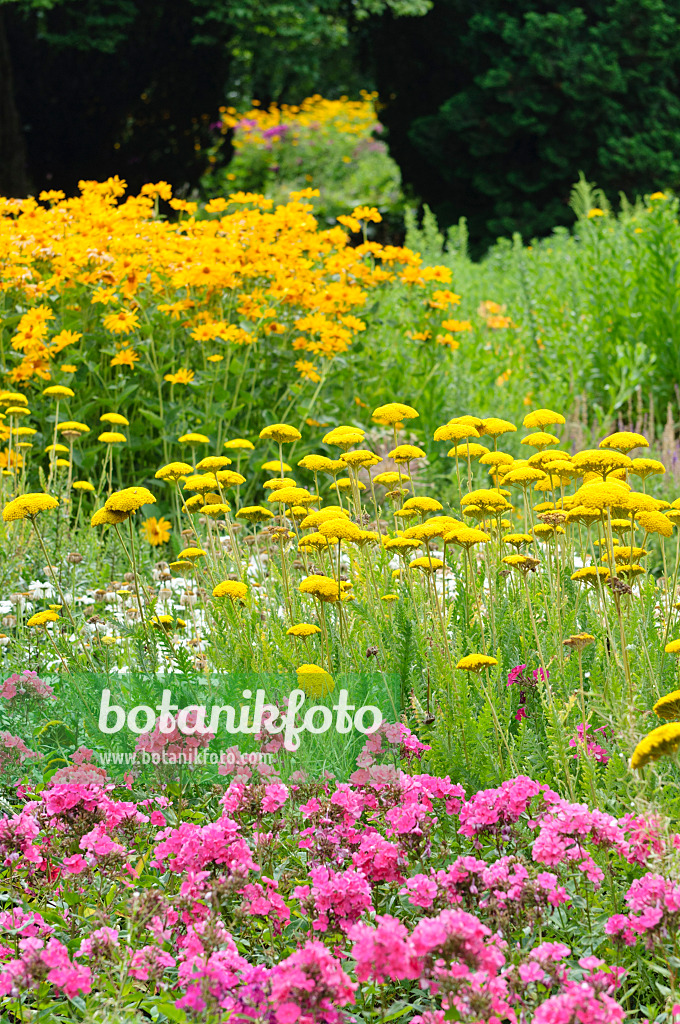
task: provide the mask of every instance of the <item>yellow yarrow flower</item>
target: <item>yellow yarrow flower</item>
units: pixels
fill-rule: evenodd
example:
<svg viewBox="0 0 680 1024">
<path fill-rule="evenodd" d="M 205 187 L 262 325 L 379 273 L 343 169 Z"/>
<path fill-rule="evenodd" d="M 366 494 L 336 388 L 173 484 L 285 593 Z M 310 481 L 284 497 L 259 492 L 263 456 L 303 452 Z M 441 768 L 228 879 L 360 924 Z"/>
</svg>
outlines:
<svg viewBox="0 0 680 1024">
<path fill-rule="evenodd" d="M 32 615 L 28 620 L 26 624 L 27 626 L 32 627 L 45 625 L 49 622 L 57 622 L 61 617 L 53 610 L 45 610 Z"/>
<path fill-rule="evenodd" d="M 183 477 L 193 473 L 193 469 L 189 464 L 181 462 L 172 462 L 158 470 L 155 474 L 155 478 L 160 480 L 176 482 Z"/>
<path fill-rule="evenodd" d="M 111 412 L 100 415 L 100 422 L 109 423 L 113 425 L 129 426 L 129 421 L 124 415 L 117 413 Z"/>
<path fill-rule="evenodd" d="M 220 583 L 215 586 L 212 592 L 213 597 L 217 598 L 226 597 L 230 598 L 232 601 L 237 600 L 244 600 L 247 595 L 248 589 L 247 585 L 239 581 L 228 580 Z"/>
<path fill-rule="evenodd" d="M 333 603 L 339 601 L 340 589 L 338 583 L 334 580 L 328 577 L 319 575 L 315 575 L 305 578 L 299 585 L 299 589 L 302 594 L 310 594 L 323 602 Z"/>
<path fill-rule="evenodd" d="M 52 510 L 58 508 L 59 503 L 57 498 L 44 493 L 27 493 L 9 502 L 3 509 L 3 521 L 8 522 L 30 518 L 35 518 L 40 512 Z"/>
<path fill-rule="evenodd" d="M 320 627 L 314 624 L 306 623 L 299 623 L 289 627 L 286 631 L 287 635 L 305 638 L 320 633 L 321 631 Z"/>
<path fill-rule="evenodd" d="M 619 431 L 608 436 L 600 442 L 599 447 L 606 449 L 614 449 L 625 454 L 638 447 L 649 448 L 649 443 L 645 437 L 638 433 L 627 431 Z"/>
<path fill-rule="evenodd" d="M 266 427 L 261 430 L 259 436 L 261 440 L 273 440 L 281 444 L 286 443 L 291 443 L 301 439 L 301 434 L 296 428 L 286 424 L 274 424 Z"/>
<path fill-rule="evenodd" d="M 667 721 L 675 721 L 680 719 L 680 690 L 676 690 L 659 699 L 653 707 L 654 712 L 660 717 Z"/>
<path fill-rule="evenodd" d="M 254 450 L 254 445 L 249 440 L 242 438 L 236 438 L 224 442 L 223 447 L 226 449 Z"/>
<path fill-rule="evenodd" d="M 406 419 L 415 418 L 420 415 L 413 407 L 397 402 L 395 402 L 377 407 L 372 414 L 372 418 L 375 422 L 385 426 L 392 426 L 397 424 Z"/>
<path fill-rule="evenodd" d="M 103 443 L 109 444 L 122 443 L 126 443 L 127 439 L 123 434 L 116 432 L 106 431 L 98 436 L 98 440 Z"/>
<path fill-rule="evenodd" d="M 94 512 L 90 521 L 92 526 L 109 525 L 116 525 L 130 518 L 130 513 L 125 511 L 115 511 L 104 507 Z"/>
<path fill-rule="evenodd" d="M 432 573 L 444 567 L 444 563 L 440 558 L 423 556 L 412 560 L 409 564 L 409 569 L 420 569 L 427 573 Z"/>
<path fill-rule="evenodd" d="M 261 506 L 248 506 L 241 509 L 236 513 L 236 519 L 240 518 L 252 523 L 262 522 L 273 517 L 273 513 L 269 510 Z"/>
<path fill-rule="evenodd" d="M 545 426 L 557 424 L 562 425 L 566 422 L 563 415 L 548 409 L 538 409 L 529 413 L 524 417 L 523 424 L 524 428 L 544 428 Z"/>
<path fill-rule="evenodd" d="M 307 696 L 312 697 L 321 697 L 326 696 L 333 692 L 335 687 L 335 683 L 330 674 L 321 667 L 311 664 L 307 664 L 298 667 L 296 670 L 298 687 L 304 691 Z"/>
<path fill-rule="evenodd" d="M 113 492 L 107 499 L 104 506 L 107 510 L 121 512 L 133 513 L 137 511 L 146 504 L 151 504 L 156 503 L 156 498 L 146 487 L 131 487 L 119 491 Z"/>
<path fill-rule="evenodd" d="M 57 398 L 68 397 L 75 397 L 75 392 L 69 387 L 62 385 L 53 385 L 44 389 L 42 393 L 44 396 Z"/>
<path fill-rule="evenodd" d="M 675 754 L 680 744 L 680 723 L 673 722 L 658 727 L 651 732 L 638 743 L 631 758 L 631 768 L 638 769 L 653 761 L 659 760 L 664 755 Z"/>
<path fill-rule="evenodd" d="M 475 672 L 479 672 L 486 668 L 494 666 L 498 664 L 497 658 L 482 654 L 470 654 L 460 659 L 456 665 L 456 669 Z"/>
<path fill-rule="evenodd" d="M 188 547 L 182 550 L 178 555 L 178 560 L 188 560 L 193 561 L 206 556 L 206 552 L 200 548 L 194 547 Z"/>
</svg>

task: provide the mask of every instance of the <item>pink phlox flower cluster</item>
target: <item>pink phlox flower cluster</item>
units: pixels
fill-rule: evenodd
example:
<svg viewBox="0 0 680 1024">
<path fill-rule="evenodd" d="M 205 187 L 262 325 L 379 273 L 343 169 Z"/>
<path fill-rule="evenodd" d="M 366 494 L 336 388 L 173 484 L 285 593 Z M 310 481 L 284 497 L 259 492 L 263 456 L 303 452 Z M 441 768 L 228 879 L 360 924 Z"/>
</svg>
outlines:
<svg viewBox="0 0 680 1024">
<path fill-rule="evenodd" d="M 26 759 L 41 759 L 44 754 L 29 749 L 21 738 L 9 732 L 0 730 L 0 772 L 9 766 L 22 764 Z"/>
<path fill-rule="evenodd" d="M 238 952 L 230 933 L 219 923 L 212 924 L 211 947 L 218 943 L 222 948 L 206 948 L 204 937 L 207 925 L 203 924 L 188 927 L 186 935 L 179 940 L 180 950 L 180 960 L 178 968 L 178 986 L 186 992 L 176 1003 L 176 1007 L 200 1015 L 208 1008 L 232 1009 L 234 1003 L 233 993 L 240 983 L 240 972 L 248 970 L 249 964 Z"/>
<path fill-rule="evenodd" d="M 625 1013 L 622 1006 L 612 997 L 587 981 L 578 983 L 572 982 L 564 992 L 552 996 L 538 1006 L 533 1017 L 533 1024 L 620 1024 L 624 1021 Z"/>
<path fill-rule="evenodd" d="M 95 785 L 102 786 L 107 784 L 110 780 L 107 772 L 103 767 L 88 763 L 64 766 L 56 771 L 47 785 L 52 786 L 68 783 L 86 785 Z"/>
<path fill-rule="evenodd" d="M 106 826 L 102 823 L 100 823 L 82 837 L 79 844 L 81 849 L 99 858 L 115 856 L 125 856 L 126 852 L 126 848 L 122 845 L 111 838 L 106 831 Z"/>
<path fill-rule="evenodd" d="M 359 790 L 354 789 L 351 785 L 344 783 L 339 783 L 330 798 L 330 804 L 335 807 L 341 807 L 344 813 L 344 820 L 345 824 L 350 825 L 357 821 L 361 816 L 366 806 L 366 796 Z"/>
<path fill-rule="evenodd" d="M 374 924 L 360 922 L 352 926 L 347 935 L 353 941 L 352 956 L 357 962 L 356 976 L 360 983 L 371 979 L 381 984 L 390 979 L 399 980 L 416 979 L 420 976 L 421 968 L 417 958 L 406 926 L 395 917 L 387 914 L 376 916 Z"/>
<path fill-rule="evenodd" d="M 526 866 L 512 857 L 501 858 L 491 864 L 469 855 L 460 856 L 447 868 L 411 876 L 399 893 L 408 897 L 411 904 L 428 910 L 435 906 L 447 906 L 464 903 L 477 905 L 482 909 L 492 906 L 499 908 L 515 903 L 520 904 L 527 900 L 536 905 L 545 901 L 554 907 L 569 901 L 565 888 L 559 885 L 557 875 L 547 872 L 539 872 L 533 881 Z"/>
<path fill-rule="evenodd" d="M 372 908 L 371 887 L 363 874 L 352 868 L 337 872 L 322 865 L 312 868 L 309 872 L 311 885 L 299 886 L 294 889 L 294 896 L 302 901 L 313 919 L 312 928 L 317 931 L 327 931 L 330 927 L 345 931 L 356 922 L 363 912 Z"/>
<path fill-rule="evenodd" d="M 422 918 L 416 925 L 411 936 L 414 952 L 422 960 L 425 972 L 434 978 L 449 972 L 448 964 L 458 977 L 465 977 L 469 971 L 485 971 L 494 976 L 505 963 L 505 957 L 501 949 L 502 941 L 473 915 L 459 909 L 446 909 L 434 918 Z"/>
<path fill-rule="evenodd" d="M 587 840 L 598 846 L 611 849 L 625 857 L 629 849 L 623 830 L 615 819 L 596 809 L 592 810 L 585 805 L 573 804 L 561 799 L 540 821 L 538 834 L 532 848 L 533 860 L 553 866 L 558 864 L 575 863 L 597 889 L 605 875 L 584 845 Z"/>
<path fill-rule="evenodd" d="M 158 981 L 166 969 L 174 967 L 176 962 L 174 957 L 157 946 L 151 945 L 146 945 L 135 951 L 131 958 L 128 972 L 129 976 L 141 981 Z"/>
<path fill-rule="evenodd" d="M 21 674 L 15 673 L 6 679 L 0 688 L 0 696 L 10 701 L 16 699 L 47 698 L 54 699 L 54 690 L 48 683 L 40 679 L 35 671 L 24 670 Z"/>
<path fill-rule="evenodd" d="M 368 831 L 361 836 L 359 849 L 352 854 L 352 865 L 374 884 L 381 882 L 396 882 L 400 883 L 404 881 L 403 871 L 407 868 L 407 862 L 400 848 L 382 837 L 378 832 Z"/>
<path fill-rule="evenodd" d="M 612 915 L 605 925 L 605 933 L 611 937 L 628 945 L 634 945 L 639 937 L 644 935 L 647 945 L 651 947 L 671 923 L 672 917 L 680 912 L 680 884 L 655 873 L 650 872 L 632 882 L 625 897 L 627 905 L 633 913 Z M 673 928 L 677 927 L 677 918 L 673 922 Z"/>
<path fill-rule="evenodd" d="M 485 833 L 497 833 L 514 824 L 530 812 L 532 802 L 536 797 L 540 797 L 543 811 L 544 807 L 560 800 L 559 796 L 546 786 L 538 783 L 525 776 L 519 776 L 505 782 L 496 789 L 482 790 L 461 806 L 459 832 L 470 839 Z M 538 814 L 540 810 L 535 810 L 534 815 Z"/>
<path fill-rule="evenodd" d="M 21 938 L 36 937 L 36 936 L 45 937 L 54 933 L 54 927 L 46 923 L 41 914 L 36 911 L 25 912 L 20 908 L 16 907 L 11 910 L 0 911 L 0 928 L 5 932 L 13 932 Z"/>
<path fill-rule="evenodd" d="M 0 972 L 0 996 L 18 997 L 23 990 L 37 988 L 42 982 L 47 981 L 70 999 L 90 993 L 91 987 L 91 973 L 90 968 L 73 963 L 70 959 L 67 948 L 60 942 L 52 937 L 45 946 L 41 938 L 33 937 L 19 940 L 20 956 L 8 962 Z"/>
<path fill-rule="evenodd" d="M 47 813 L 52 817 L 64 816 L 76 808 L 87 813 L 92 813 L 101 809 L 102 794 L 100 787 L 89 783 L 75 783 L 70 782 L 53 785 L 41 793 L 41 798 Z"/>
<path fill-rule="evenodd" d="M 39 844 L 34 841 L 38 839 L 40 832 L 40 827 L 34 815 L 35 804 L 25 806 L 19 814 L 0 819 L 0 852 L 4 857 L 5 867 L 14 864 L 22 859 L 28 863 L 40 864 L 43 858 Z"/>
<path fill-rule="evenodd" d="M 136 742 L 135 751 L 145 751 L 151 754 L 162 754 L 167 758 L 175 758 L 190 763 L 195 760 L 197 751 L 208 746 L 211 740 L 215 738 L 213 733 L 205 732 L 186 732 L 181 730 L 173 716 L 165 716 L 171 718 L 171 723 L 158 721 L 153 730 L 141 734 Z M 196 728 L 198 720 L 198 711 L 192 710 L 186 716 L 187 729 L 191 730 Z M 161 731 L 161 724 L 167 725 L 172 723 L 172 728 L 167 732 Z"/>
<path fill-rule="evenodd" d="M 244 897 L 241 908 L 244 913 L 253 916 L 259 916 L 268 918 L 275 933 L 279 934 L 284 926 L 290 921 L 291 914 L 283 899 L 277 891 L 278 885 L 276 881 L 263 876 L 261 883 L 250 883 L 238 892 Z"/>
<path fill-rule="evenodd" d="M 110 781 L 106 770 L 102 767 L 93 763 L 94 750 L 81 745 L 71 756 L 71 764 L 57 770 L 50 779 L 48 785 L 53 786 L 65 783 L 104 785 Z"/>
<path fill-rule="evenodd" d="M 465 798 L 465 790 L 460 784 L 452 783 L 448 776 L 440 777 L 425 774 L 408 776 L 402 775 L 400 783 L 403 790 L 418 791 L 421 799 L 429 809 L 433 809 L 432 800 L 444 800 L 447 815 L 458 814 Z"/>
<path fill-rule="evenodd" d="M 78 951 L 74 956 L 79 957 L 86 956 L 92 958 L 111 955 L 114 948 L 119 947 L 119 929 L 106 926 L 95 930 L 85 939 L 81 943 Z"/>
<path fill-rule="evenodd" d="M 354 992 L 356 988 L 338 961 L 321 941 L 311 941 L 271 969 L 269 980 L 269 1005 L 275 1009 L 274 1018 L 277 1024 L 342 1024 L 346 1017 L 341 1008 L 354 1002 Z"/>
<path fill-rule="evenodd" d="M 282 783 L 275 782 L 265 786 L 265 794 L 262 800 L 262 809 L 263 813 L 275 813 L 283 807 L 288 799 L 289 793 L 288 787 Z"/>
<path fill-rule="evenodd" d="M 573 756 L 578 757 L 579 752 L 585 748 L 587 754 L 593 757 L 598 763 L 607 764 L 610 759 L 610 754 L 606 749 L 594 741 L 588 733 L 591 727 L 589 723 L 580 723 L 577 727 L 577 735 L 569 740 L 569 746 L 578 748 L 577 753 Z M 599 727 L 593 731 L 606 737 L 607 733 L 606 727 Z"/>
<path fill-rule="evenodd" d="M 399 782 L 401 773 L 399 769 L 393 765 L 389 764 L 372 764 L 368 767 L 359 768 L 350 775 L 349 780 L 353 785 L 364 786 L 371 786 L 377 789 L 392 785 L 396 785 Z"/>
<path fill-rule="evenodd" d="M 660 855 L 664 849 L 664 844 L 661 837 L 662 827 L 661 821 L 653 817 L 647 818 L 627 814 L 618 821 L 625 834 L 629 847 L 627 858 L 629 862 L 644 865 L 651 855 Z"/>
<path fill-rule="evenodd" d="M 214 822 L 201 826 L 185 821 L 177 828 L 166 829 L 159 833 L 159 841 L 155 848 L 152 867 L 168 867 L 174 872 L 181 872 L 189 869 L 198 870 L 210 864 L 226 866 L 231 875 L 246 876 L 248 872 L 258 870 L 247 843 L 240 833 L 240 826 L 231 818 L 224 816 Z"/>
<path fill-rule="evenodd" d="M 366 769 L 374 765 L 376 759 L 382 755 L 410 762 L 415 759 L 420 759 L 425 752 L 432 748 L 428 745 L 421 743 L 408 727 L 401 723 L 383 723 L 376 731 L 369 736 L 356 761 L 358 769 Z M 383 739 L 387 742 L 388 746 L 383 747 Z"/>
</svg>

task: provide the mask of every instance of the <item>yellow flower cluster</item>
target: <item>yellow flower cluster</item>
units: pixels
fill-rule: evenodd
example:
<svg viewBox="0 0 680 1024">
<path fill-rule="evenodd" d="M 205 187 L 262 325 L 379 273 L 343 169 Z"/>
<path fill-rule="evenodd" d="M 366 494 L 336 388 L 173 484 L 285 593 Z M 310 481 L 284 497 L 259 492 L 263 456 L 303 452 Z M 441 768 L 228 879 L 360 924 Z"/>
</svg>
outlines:
<svg viewBox="0 0 680 1024">
<path fill-rule="evenodd" d="M 111 338 L 114 354 L 101 354 L 110 366 L 131 369 L 146 368 L 172 386 L 193 384 L 194 370 L 184 365 L 162 374 L 144 341 L 152 324 L 171 327 L 176 321 L 186 343 L 197 342 L 208 362 L 219 361 L 230 347 L 281 341 L 309 357 L 296 360 L 300 377 L 316 382 L 322 378 L 315 360 L 343 354 L 366 325 L 360 316 L 368 291 L 391 281 L 422 287 L 451 279 L 448 268 L 424 267 L 420 256 L 406 248 L 369 242 L 353 247 L 344 226 L 321 230 L 303 193 L 292 193 L 289 203 L 275 207 L 261 195 L 236 193 L 206 206 L 208 216 L 196 217 L 196 204 L 172 201 L 180 214 L 180 220 L 163 220 L 156 214 L 155 197 L 172 197 L 166 183 L 144 186 L 138 196 L 125 196 L 126 184 L 116 177 L 104 182 L 82 182 L 80 195 L 43 205 L 33 198 L 19 200 L 0 198 L 0 258 L 3 263 L 2 290 L 13 293 L 28 309 L 20 318 L 10 342 L 17 361 L 8 375 L 12 384 L 25 384 L 35 378 L 49 380 L 55 370 L 54 357 L 68 346 L 76 369 L 85 352 L 93 358 L 92 325 Z M 65 311 L 89 328 L 81 333 L 60 324 Z M 349 219 L 380 220 L 378 212 L 358 207 Z M 314 104 L 300 116 L 318 117 Z M 368 99 L 358 108 L 368 110 Z"/>
</svg>

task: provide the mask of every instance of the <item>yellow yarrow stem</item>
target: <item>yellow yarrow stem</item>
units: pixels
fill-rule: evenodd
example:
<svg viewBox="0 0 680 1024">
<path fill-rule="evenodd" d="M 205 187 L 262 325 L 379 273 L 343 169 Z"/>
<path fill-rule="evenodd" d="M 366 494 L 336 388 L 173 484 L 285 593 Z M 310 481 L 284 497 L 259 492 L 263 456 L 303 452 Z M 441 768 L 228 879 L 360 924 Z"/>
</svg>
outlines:
<svg viewBox="0 0 680 1024">
<path fill-rule="evenodd" d="M 95 667 L 89 654 L 79 633 L 69 605 L 65 597 L 56 572 L 52 564 L 41 534 L 38 528 L 35 517 L 31 517 L 31 522 L 52 578 L 56 586 L 63 605 L 69 618 L 75 634 L 80 643 L 86 658 L 93 672 Z"/>
</svg>

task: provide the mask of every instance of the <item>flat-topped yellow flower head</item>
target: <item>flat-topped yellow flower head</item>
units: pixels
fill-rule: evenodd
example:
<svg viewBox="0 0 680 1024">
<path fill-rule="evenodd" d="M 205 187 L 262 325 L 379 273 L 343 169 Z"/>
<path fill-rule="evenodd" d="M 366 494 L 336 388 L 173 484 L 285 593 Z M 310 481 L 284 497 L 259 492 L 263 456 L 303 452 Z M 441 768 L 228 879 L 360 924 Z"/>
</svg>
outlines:
<svg viewBox="0 0 680 1024">
<path fill-rule="evenodd" d="M 461 423 L 453 422 L 441 426 L 436 429 L 433 436 L 435 441 L 459 441 L 471 437 L 479 437 L 480 435 L 476 426 L 471 423 Z"/>
<path fill-rule="evenodd" d="M 305 638 L 320 633 L 321 631 L 320 627 L 314 624 L 306 623 L 297 623 L 286 630 L 287 635 Z"/>
<path fill-rule="evenodd" d="M 119 491 L 113 492 L 107 499 L 104 506 L 106 510 L 121 512 L 133 513 L 139 510 L 144 505 L 156 503 L 156 498 L 146 487 L 131 487 Z"/>
<path fill-rule="evenodd" d="M 509 421 L 499 418 L 491 417 L 483 420 L 482 426 L 479 430 L 480 436 L 486 435 L 495 439 L 503 434 L 517 431 L 517 427 Z"/>
<path fill-rule="evenodd" d="M 30 627 L 45 626 L 47 623 L 59 621 L 60 617 L 55 610 L 46 610 L 33 614 L 28 620 L 26 624 Z"/>
<path fill-rule="evenodd" d="M 188 560 L 193 561 L 206 556 L 206 552 L 200 548 L 194 547 L 188 547 L 179 552 L 178 556 L 178 560 Z"/>
<path fill-rule="evenodd" d="M 423 556 L 414 559 L 409 562 L 409 569 L 418 569 L 428 574 L 433 573 L 439 569 L 443 568 L 444 563 L 441 559 L 434 557 Z"/>
<path fill-rule="evenodd" d="M 297 466 L 312 472 L 324 472 L 333 474 L 337 472 L 342 468 L 346 465 L 342 462 L 338 468 L 337 460 L 332 460 L 325 456 L 312 454 L 306 456 L 298 462 Z"/>
<path fill-rule="evenodd" d="M 651 732 L 638 743 L 631 758 L 631 768 L 640 769 L 649 763 L 658 760 L 663 756 L 676 753 L 680 744 L 680 722 L 671 722 L 658 727 Z"/>
<path fill-rule="evenodd" d="M 246 439 L 242 438 L 236 438 L 224 442 L 223 447 L 229 450 L 233 449 L 236 450 L 254 450 L 254 446 L 253 443 Z"/>
<path fill-rule="evenodd" d="M 95 511 L 90 520 L 92 526 L 111 525 L 117 525 L 129 519 L 131 513 L 126 511 L 117 511 L 104 507 Z"/>
<path fill-rule="evenodd" d="M 245 483 L 245 477 L 241 474 L 231 470 L 223 469 L 216 472 L 215 477 L 219 485 L 223 488 L 229 488 L 238 486 Z"/>
<path fill-rule="evenodd" d="M 313 575 L 304 579 L 299 585 L 300 592 L 304 594 L 309 594 L 321 601 L 325 603 L 334 603 L 339 600 L 340 590 L 338 583 L 329 577 L 320 575 Z"/>
<path fill-rule="evenodd" d="M 8 522 L 29 518 L 33 519 L 41 512 L 57 509 L 59 504 L 58 499 L 47 494 L 39 492 L 40 493 L 28 493 L 12 500 L 3 508 L 3 521 Z"/>
<path fill-rule="evenodd" d="M 60 433 L 75 434 L 81 434 L 90 432 L 90 429 L 87 425 L 77 421 L 63 421 L 57 425 L 57 429 Z"/>
<path fill-rule="evenodd" d="M 662 697 L 656 701 L 653 710 L 657 716 L 664 719 L 668 722 L 677 722 L 680 718 L 680 690 L 673 690 L 673 693 L 667 693 L 665 697 Z"/>
<path fill-rule="evenodd" d="M 310 697 L 322 697 L 331 694 L 335 687 L 335 682 L 327 671 L 317 665 L 309 664 L 299 666 L 296 670 L 298 687 L 303 690 L 306 695 Z"/>
<path fill-rule="evenodd" d="M 212 592 L 214 598 L 229 597 L 232 601 L 239 600 L 244 600 L 248 592 L 248 588 L 246 584 L 239 581 L 228 580 L 220 583 L 215 586 Z"/>
<path fill-rule="evenodd" d="M 455 668 L 462 670 L 472 672 L 480 672 L 484 669 L 497 665 L 498 661 L 494 657 L 482 654 L 470 654 L 460 659 Z"/>
<path fill-rule="evenodd" d="M 360 449 L 344 452 L 340 457 L 340 461 L 346 465 L 356 468 L 369 468 L 382 462 L 382 458 L 378 455 L 368 450 Z"/>
<path fill-rule="evenodd" d="M 327 433 L 323 438 L 323 443 L 340 448 L 345 452 L 363 442 L 365 433 L 362 429 L 349 426 L 340 426 Z"/>
<path fill-rule="evenodd" d="M 273 513 L 262 506 L 247 506 L 239 510 L 236 514 L 236 519 L 243 519 L 250 523 L 262 522 L 273 518 Z"/>
<path fill-rule="evenodd" d="M 198 462 L 196 466 L 196 470 L 212 472 L 223 469 L 232 464 L 232 460 L 225 456 L 207 456 Z"/>
<path fill-rule="evenodd" d="M 416 459 L 425 458 L 426 454 L 422 449 L 416 446 L 408 444 L 399 445 L 388 454 L 388 458 L 390 458 L 398 464 L 404 464 Z"/>
<path fill-rule="evenodd" d="M 529 413 L 524 417 L 523 426 L 528 429 L 542 429 L 550 425 L 562 425 L 566 422 L 563 415 L 552 410 L 546 409 L 538 409 Z"/>
<path fill-rule="evenodd" d="M 107 423 L 114 425 L 125 426 L 129 426 L 129 420 L 121 414 L 113 412 L 105 413 L 100 416 L 100 422 Z"/>
<path fill-rule="evenodd" d="M 413 407 L 397 402 L 393 402 L 377 407 L 372 414 L 372 419 L 377 423 L 384 426 L 394 426 L 399 424 L 405 419 L 417 418 L 419 414 Z"/>
<path fill-rule="evenodd" d="M 291 443 L 300 440 L 302 435 L 298 429 L 290 425 L 278 423 L 267 426 L 260 431 L 259 437 L 263 440 L 273 440 L 280 444 Z"/>
<path fill-rule="evenodd" d="M 636 432 L 624 431 L 618 431 L 604 438 L 598 446 L 602 449 L 614 449 L 625 454 L 638 447 L 649 448 L 649 441 L 642 435 Z"/>
<path fill-rule="evenodd" d="M 433 498 L 425 496 L 408 498 L 404 503 L 402 510 L 412 510 L 423 515 L 427 513 L 441 511 L 443 507 L 442 503 Z"/>
<path fill-rule="evenodd" d="M 155 474 L 155 478 L 166 481 L 177 482 L 182 478 L 193 473 L 193 468 L 188 463 L 179 462 L 173 462 L 159 469 Z"/>
<path fill-rule="evenodd" d="M 192 445 L 192 446 L 200 444 L 206 444 L 210 443 L 210 439 L 206 435 L 196 432 L 190 432 L 180 436 L 178 439 L 179 443 Z"/>
<path fill-rule="evenodd" d="M 643 457 L 633 459 L 631 465 L 630 472 L 644 480 L 651 475 L 664 475 L 666 472 L 666 468 L 659 460 Z"/>
<path fill-rule="evenodd" d="M 126 443 L 127 439 L 124 435 L 118 432 L 110 431 L 106 431 L 98 436 L 98 440 L 103 443 L 109 444 Z"/>
<path fill-rule="evenodd" d="M 47 397 L 59 398 L 66 397 L 75 397 L 75 392 L 69 387 L 62 385 L 51 385 L 43 390 L 42 394 Z"/>
</svg>

